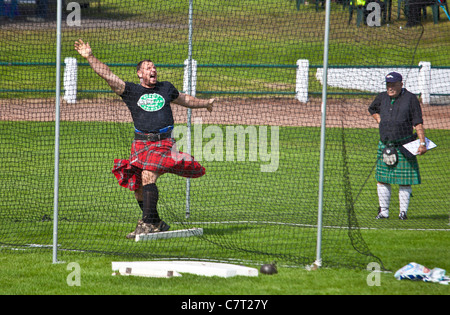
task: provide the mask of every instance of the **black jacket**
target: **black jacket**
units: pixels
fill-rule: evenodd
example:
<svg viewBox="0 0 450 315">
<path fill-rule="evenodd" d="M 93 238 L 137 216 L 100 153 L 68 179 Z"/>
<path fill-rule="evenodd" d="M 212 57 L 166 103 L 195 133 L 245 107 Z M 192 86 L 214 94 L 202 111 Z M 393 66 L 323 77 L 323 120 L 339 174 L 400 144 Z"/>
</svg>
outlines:
<svg viewBox="0 0 450 315">
<path fill-rule="evenodd" d="M 401 93 L 396 99 L 391 99 L 386 92 L 380 93 L 371 104 L 368 109 L 371 115 L 378 113 L 381 119 L 379 126 L 380 140 L 384 142 L 400 140 L 413 135 L 413 128 L 418 124 L 423 124 L 421 107 L 419 101 L 415 95 L 403 88 Z"/>
</svg>

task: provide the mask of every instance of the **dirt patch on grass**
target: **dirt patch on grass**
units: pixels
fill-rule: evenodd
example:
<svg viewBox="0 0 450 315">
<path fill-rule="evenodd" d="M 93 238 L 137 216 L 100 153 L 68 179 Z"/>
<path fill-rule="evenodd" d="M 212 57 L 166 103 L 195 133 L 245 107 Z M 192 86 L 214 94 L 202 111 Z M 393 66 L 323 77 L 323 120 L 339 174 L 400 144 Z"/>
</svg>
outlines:
<svg viewBox="0 0 450 315">
<path fill-rule="evenodd" d="M 204 109 L 192 110 L 192 121 L 200 119 L 202 124 L 249 125 L 307 126 L 320 127 L 322 118 L 321 105 L 321 98 L 312 98 L 308 103 L 302 103 L 292 98 L 218 98 L 212 114 Z M 131 122 L 131 115 L 122 100 L 118 98 L 79 99 L 74 105 L 61 100 L 60 117 L 62 121 L 92 121 Z M 370 115 L 367 109 L 371 101 L 370 99 L 328 99 L 326 112 L 327 116 L 326 123 L 328 127 L 376 128 L 377 124 Z M 0 120 L 19 121 L 55 121 L 55 99 L 5 99 L 0 101 Z M 450 129 L 450 107 L 422 105 L 424 124 L 427 129 Z M 176 123 L 185 123 L 187 119 L 187 108 L 172 104 L 172 109 Z"/>
</svg>

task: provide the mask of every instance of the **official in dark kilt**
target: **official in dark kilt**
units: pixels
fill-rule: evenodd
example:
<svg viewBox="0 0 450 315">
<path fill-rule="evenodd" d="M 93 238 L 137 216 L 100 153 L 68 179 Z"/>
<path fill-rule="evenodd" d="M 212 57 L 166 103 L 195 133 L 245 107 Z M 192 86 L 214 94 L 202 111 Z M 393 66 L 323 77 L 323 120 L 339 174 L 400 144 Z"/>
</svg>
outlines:
<svg viewBox="0 0 450 315">
<path fill-rule="evenodd" d="M 121 97 L 130 111 L 135 128 L 135 138 L 132 144 L 129 160 L 121 159 L 116 159 L 112 171 L 120 185 L 134 191 L 136 199 L 142 211 L 142 216 L 133 232 L 126 237 L 133 240 L 137 234 L 144 234 L 167 231 L 171 227 L 159 217 L 157 209 L 159 194 L 156 184 L 158 177 L 166 173 L 170 173 L 189 178 L 196 178 L 205 175 L 205 169 L 191 155 L 177 151 L 172 134 L 174 121 L 171 107 L 171 103 L 194 109 L 205 108 L 211 112 L 213 108 L 214 99 L 199 99 L 180 92 L 168 81 L 163 82 L 157 81 L 157 69 L 151 60 L 143 60 L 137 64 L 137 75 L 141 84 L 125 82 L 115 75 L 110 68 L 95 57 L 89 44 L 79 39 L 75 44 L 75 48 L 82 57 L 86 58 L 93 70 L 106 81 L 114 92 Z"/>
<path fill-rule="evenodd" d="M 376 219 L 382 219 L 389 218 L 389 209 L 391 194 L 391 184 L 399 184 L 399 219 L 406 220 L 409 203 L 412 191 L 412 185 L 420 184 L 421 180 L 417 156 L 405 149 L 403 145 L 419 138 L 420 145 L 416 154 L 421 155 L 427 153 L 425 134 L 420 103 L 416 96 L 403 87 L 402 76 L 396 72 L 392 72 L 385 76 L 386 84 L 386 91 L 379 94 L 368 108 L 369 112 L 379 125 L 380 140 L 378 144 L 376 172 L 377 190 L 379 201 L 379 207 Z"/>
</svg>

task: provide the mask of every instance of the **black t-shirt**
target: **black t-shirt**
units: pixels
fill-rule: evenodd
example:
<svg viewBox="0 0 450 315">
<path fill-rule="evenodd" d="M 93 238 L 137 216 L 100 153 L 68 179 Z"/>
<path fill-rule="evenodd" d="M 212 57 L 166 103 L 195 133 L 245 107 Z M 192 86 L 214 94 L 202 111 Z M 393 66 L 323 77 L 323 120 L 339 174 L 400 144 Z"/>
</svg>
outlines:
<svg viewBox="0 0 450 315">
<path fill-rule="evenodd" d="M 387 93 L 387 92 L 380 93 L 371 104 L 368 109 L 371 115 L 376 113 L 380 114 L 380 121 L 379 128 L 380 138 L 383 142 L 403 139 L 413 135 L 413 127 L 423 123 L 421 107 L 419 102 L 416 96 L 404 88 L 401 93 L 397 98 L 391 99 Z"/>
<path fill-rule="evenodd" d="M 125 89 L 121 97 L 129 109 L 136 129 L 144 133 L 157 132 L 161 129 L 170 126 L 174 124 L 173 114 L 171 109 L 170 102 L 176 99 L 179 95 L 178 90 L 169 82 L 165 81 L 163 82 L 157 82 L 154 88 L 146 88 L 139 84 L 128 82 L 126 82 Z"/>
</svg>

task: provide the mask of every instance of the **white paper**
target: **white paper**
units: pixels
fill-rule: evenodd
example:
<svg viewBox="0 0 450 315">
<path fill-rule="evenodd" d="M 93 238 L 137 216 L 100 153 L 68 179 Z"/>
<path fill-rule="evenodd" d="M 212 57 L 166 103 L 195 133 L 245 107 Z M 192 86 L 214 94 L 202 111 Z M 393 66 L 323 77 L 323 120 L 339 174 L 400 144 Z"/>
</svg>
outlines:
<svg viewBox="0 0 450 315">
<path fill-rule="evenodd" d="M 417 152 L 420 145 L 420 141 L 418 138 L 417 140 L 404 144 L 403 147 L 404 147 L 410 152 L 414 155 L 415 155 L 419 154 Z M 425 141 L 427 150 L 429 150 L 435 148 L 437 145 L 429 139 L 425 137 Z"/>
</svg>

